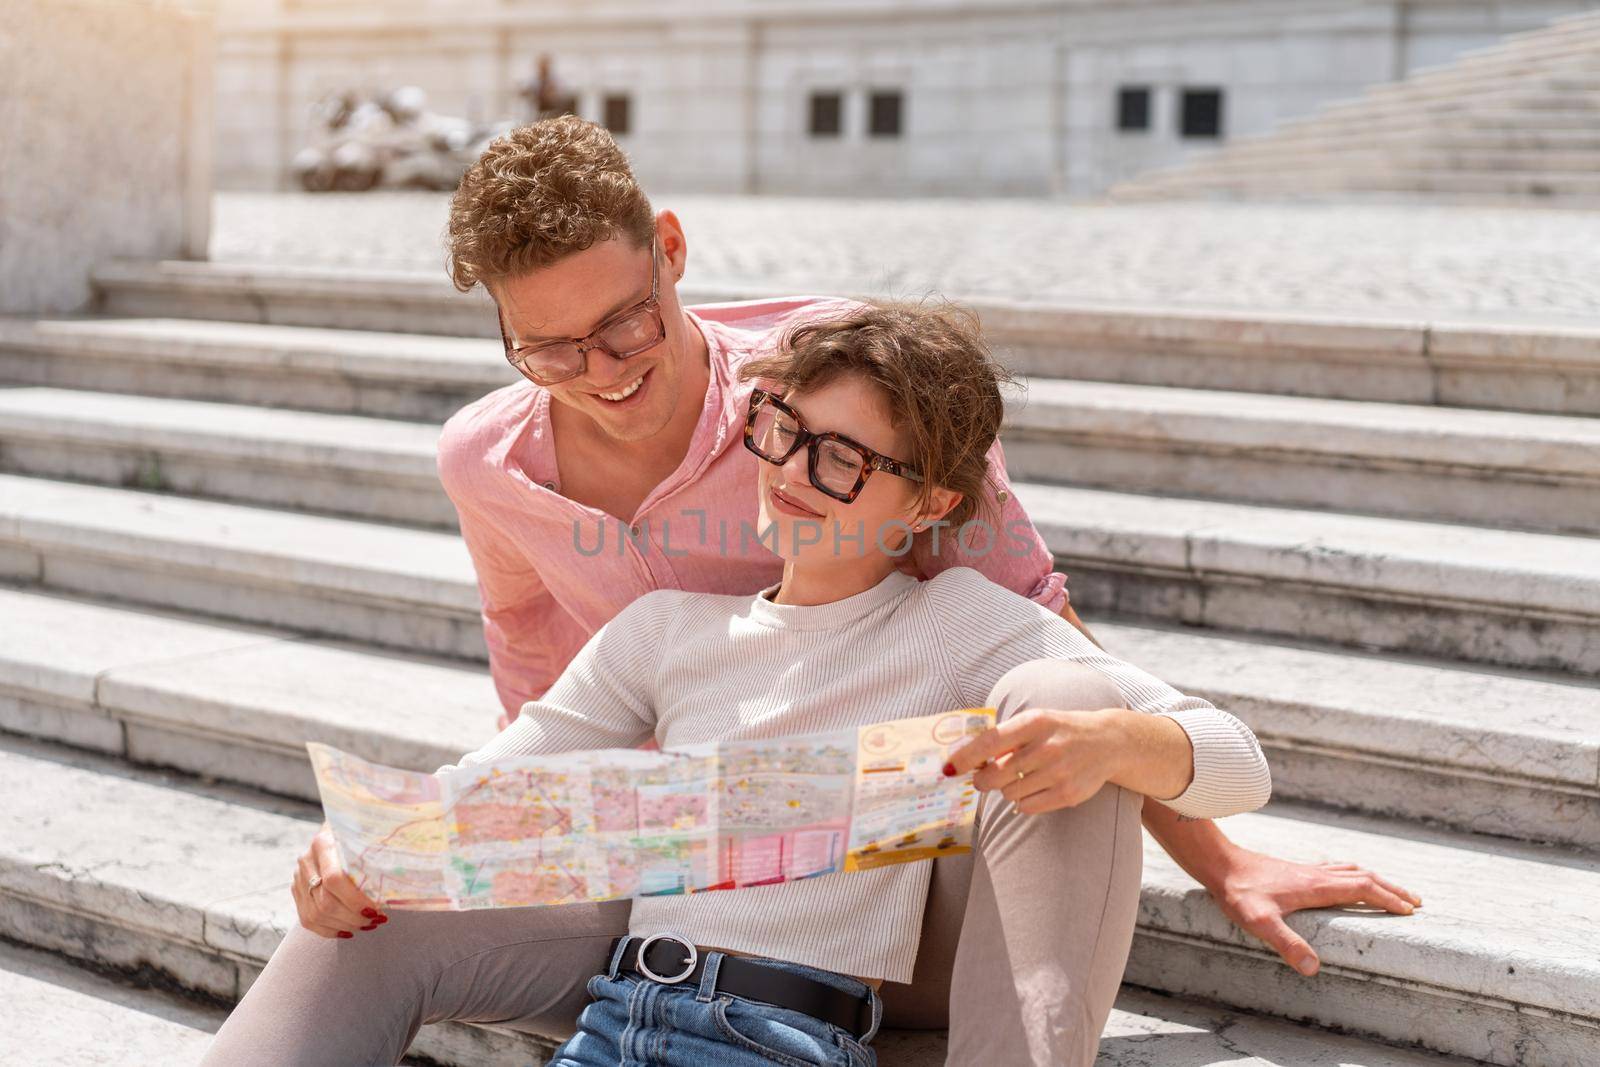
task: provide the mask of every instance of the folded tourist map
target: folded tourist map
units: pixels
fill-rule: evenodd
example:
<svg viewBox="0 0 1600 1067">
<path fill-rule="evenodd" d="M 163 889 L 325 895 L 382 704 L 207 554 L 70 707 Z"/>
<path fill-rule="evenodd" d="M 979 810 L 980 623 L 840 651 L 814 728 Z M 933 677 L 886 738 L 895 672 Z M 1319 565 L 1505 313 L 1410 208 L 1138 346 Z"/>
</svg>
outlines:
<svg viewBox="0 0 1600 1067">
<path fill-rule="evenodd" d="M 941 770 L 954 744 L 993 725 L 994 709 L 964 709 L 813 735 L 710 743 L 655 752 L 608 749 L 501 758 L 430 775 L 376 764 L 320 743 L 307 743 L 326 814 L 346 870 L 369 896 L 394 908 L 451 909 L 544 905 L 755 886 L 969 851 L 976 798 L 969 776 L 946 778 Z"/>
</svg>

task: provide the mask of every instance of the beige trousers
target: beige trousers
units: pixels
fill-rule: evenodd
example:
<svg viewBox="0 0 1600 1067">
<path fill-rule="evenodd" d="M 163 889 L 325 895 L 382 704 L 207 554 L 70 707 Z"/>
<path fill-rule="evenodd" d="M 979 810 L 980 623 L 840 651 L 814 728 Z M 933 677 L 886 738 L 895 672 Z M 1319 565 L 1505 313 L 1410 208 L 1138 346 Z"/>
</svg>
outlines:
<svg viewBox="0 0 1600 1067">
<path fill-rule="evenodd" d="M 1043 815 L 1019 815 L 993 793 L 979 807 L 973 854 L 937 860 L 912 984 L 884 983 L 885 1027 L 949 1028 L 949 1064 L 1090 1066 L 1118 990 L 1135 926 L 1142 864 L 1141 796 L 1109 784 L 1083 805 Z M 610 940 L 628 930 L 629 901 L 602 904 L 457 912 L 391 911 L 389 923 L 351 939 L 325 939 L 295 925 L 216 1036 L 203 1063 L 212 1067 L 341 1067 L 397 1063 L 423 1024 L 449 1020 L 486 1023 L 561 1039 L 571 1034 L 591 976 L 606 969 Z M 1114 686 L 1090 668 L 1043 660 L 1020 665 L 997 682 L 990 699 L 1004 719 L 1024 708 L 1093 709 L 1124 705 Z"/>
</svg>

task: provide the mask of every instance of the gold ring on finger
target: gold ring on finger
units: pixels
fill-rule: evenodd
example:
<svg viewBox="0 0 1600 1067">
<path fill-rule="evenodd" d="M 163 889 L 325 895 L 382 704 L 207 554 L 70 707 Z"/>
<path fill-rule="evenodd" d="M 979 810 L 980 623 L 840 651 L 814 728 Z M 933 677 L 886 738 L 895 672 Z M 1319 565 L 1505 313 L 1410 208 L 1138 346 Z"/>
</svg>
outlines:
<svg viewBox="0 0 1600 1067">
<path fill-rule="evenodd" d="M 309 878 L 308 887 L 310 890 L 314 890 L 322 884 L 323 880 L 320 875 L 314 875 Z"/>
<path fill-rule="evenodd" d="M 1020 783 L 1025 777 L 1025 772 L 1021 770 L 1016 771 L 1017 779 Z"/>
</svg>

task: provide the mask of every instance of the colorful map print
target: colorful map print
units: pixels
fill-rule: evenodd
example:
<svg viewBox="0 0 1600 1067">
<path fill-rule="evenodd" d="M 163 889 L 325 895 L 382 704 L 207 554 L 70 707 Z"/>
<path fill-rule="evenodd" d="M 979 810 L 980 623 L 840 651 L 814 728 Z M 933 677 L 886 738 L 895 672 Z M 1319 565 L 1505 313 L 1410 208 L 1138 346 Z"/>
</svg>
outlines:
<svg viewBox="0 0 1600 1067">
<path fill-rule="evenodd" d="M 731 741 L 653 752 L 619 749 L 507 758 L 456 768 L 440 776 L 379 765 L 319 743 L 307 745 L 342 862 L 366 892 L 391 907 L 454 909 L 546 905 L 771 884 L 968 851 L 976 799 L 969 777 L 945 779 L 941 769 L 953 744 L 993 725 L 994 709 L 966 709 L 802 737 Z"/>
</svg>

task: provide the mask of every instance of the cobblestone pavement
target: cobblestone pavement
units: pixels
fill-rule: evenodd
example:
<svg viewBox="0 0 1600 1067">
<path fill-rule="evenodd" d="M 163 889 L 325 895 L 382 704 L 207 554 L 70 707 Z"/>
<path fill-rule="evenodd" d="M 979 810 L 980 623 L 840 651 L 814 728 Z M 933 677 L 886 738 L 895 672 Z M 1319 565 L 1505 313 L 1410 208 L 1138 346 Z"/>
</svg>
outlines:
<svg viewBox="0 0 1600 1067">
<path fill-rule="evenodd" d="M 953 297 L 988 297 L 1042 302 L 1425 314 L 1432 316 L 1556 321 L 1600 319 L 1600 212 L 1535 208 L 1402 205 L 1171 204 L 1109 205 L 1030 200 L 860 200 L 658 194 L 655 206 L 677 211 L 692 242 L 689 280 L 699 286 L 912 297 L 934 290 Z M 212 247 L 216 260 L 436 271 L 443 277 L 444 194 L 398 193 L 362 194 L 217 194 Z"/>
</svg>

